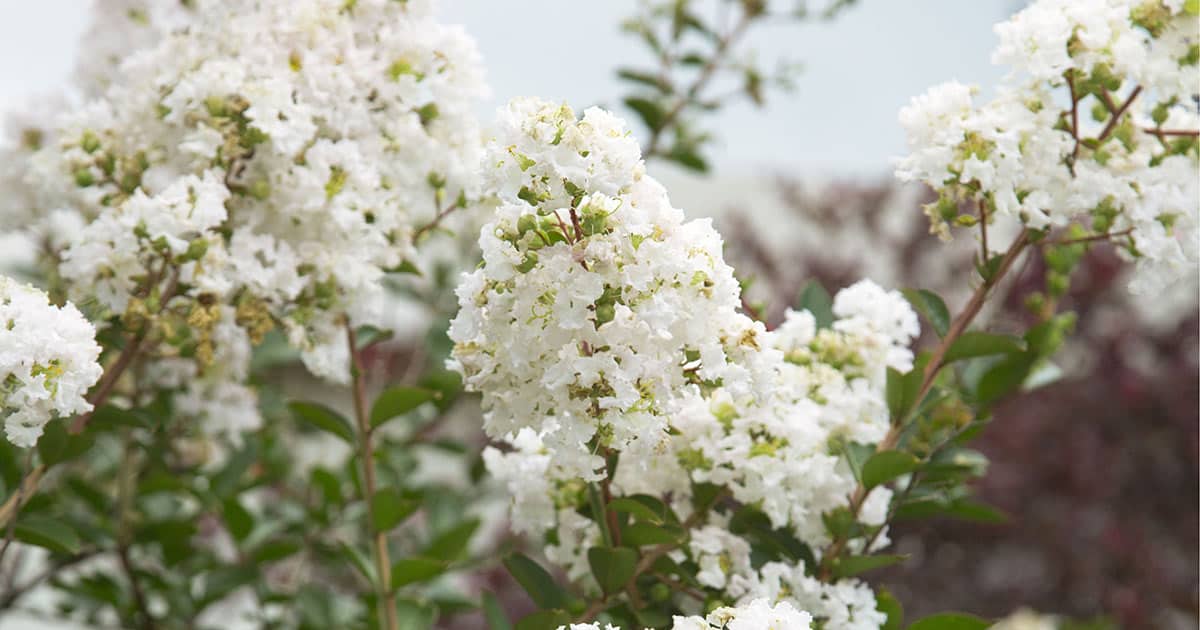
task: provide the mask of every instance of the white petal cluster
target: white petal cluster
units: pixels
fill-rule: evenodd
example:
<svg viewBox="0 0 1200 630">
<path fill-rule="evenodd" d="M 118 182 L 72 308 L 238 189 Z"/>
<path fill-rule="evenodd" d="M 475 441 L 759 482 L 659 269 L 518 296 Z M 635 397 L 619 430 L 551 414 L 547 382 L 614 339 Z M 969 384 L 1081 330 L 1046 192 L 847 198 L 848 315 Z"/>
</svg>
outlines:
<svg viewBox="0 0 1200 630">
<path fill-rule="evenodd" d="M 914 360 L 908 346 L 919 332 L 917 317 L 903 296 L 864 280 L 836 294 L 831 325 L 819 329 L 812 312 L 790 312 L 784 325 L 771 332 L 740 313 L 740 289 L 721 257 L 720 238 L 706 222 L 686 222 L 658 184 L 644 174 L 639 152 L 620 122 L 602 110 L 588 110 L 580 120 L 565 106 L 528 100 L 512 103 L 487 151 L 485 165 L 494 172 L 487 188 L 496 200 L 493 218 L 480 233 L 484 264 L 463 279 L 458 292 L 460 308 L 449 333 L 456 344 L 451 365 L 463 372 L 467 387 L 482 393 L 487 433 L 510 447 L 485 449 L 483 462 L 512 498 L 511 519 L 515 530 L 548 541 L 544 554 L 572 579 L 592 588 L 586 551 L 602 542 L 599 528 L 588 515 L 590 483 L 603 482 L 614 498 L 645 494 L 664 500 L 684 519 L 691 515 L 696 484 L 720 486 L 736 503 L 761 510 L 772 524 L 818 551 L 830 541 L 822 515 L 846 505 L 857 483 L 842 454 L 845 442 L 878 443 L 889 429 L 885 394 L 887 369 L 911 370 Z M 701 586 L 749 601 L 754 592 L 806 608 L 780 588 L 769 594 L 751 560 L 751 541 L 731 531 L 730 513 L 710 509 L 690 530 L 687 543 L 669 554 L 676 563 L 694 563 Z M 826 586 L 805 576 L 804 566 L 781 566 L 827 623 L 854 628 L 877 621 L 871 590 L 855 581 Z M 892 494 L 880 487 L 864 501 L 864 523 L 883 524 Z M 609 480 L 606 460 L 617 469 Z"/>
<path fill-rule="evenodd" d="M 794 565 L 772 562 L 763 565 L 759 570 L 748 575 L 741 575 L 733 577 L 729 591 L 741 603 L 748 601 L 786 601 L 822 620 L 823 627 L 850 630 L 872 630 L 881 627 L 887 620 L 886 614 L 878 611 L 874 593 L 867 584 L 858 579 L 848 578 L 830 583 L 823 582 L 805 574 L 803 563 Z"/>
<path fill-rule="evenodd" d="M 482 267 L 464 278 L 458 290 L 460 311 L 450 327 L 455 364 L 464 374 L 467 386 L 483 393 L 486 432 L 499 439 L 530 427 L 549 445 L 554 466 L 569 468 L 578 478 L 595 479 L 602 464 L 597 449 L 653 449 L 666 439 L 667 418 L 681 396 L 702 383 L 719 383 L 742 396 L 752 393 L 748 367 L 732 359 L 757 349 L 765 329 L 739 313 L 739 287 L 721 253 L 722 241 L 708 220 L 685 221 L 681 211 L 672 207 L 663 188 L 644 173 L 637 144 L 619 120 L 600 109 L 589 109 L 580 120 L 567 106 L 532 100 L 517 100 L 508 107 L 487 150 L 488 188 L 498 199 L 494 217 L 481 231 Z"/>
<path fill-rule="evenodd" d="M 1200 118 L 1192 101 L 1200 86 L 1200 19 L 1183 10 L 1183 3 L 1158 0 L 1038 0 L 996 29 L 1000 42 L 993 61 L 1013 67 L 992 101 L 976 103 L 977 88 L 951 82 L 931 89 L 900 112 L 900 121 L 909 136 L 910 154 L 898 162 L 897 174 L 902 180 L 926 182 L 941 194 L 940 200 L 928 208 L 935 231 L 946 238 L 963 202 L 981 203 L 992 216 L 1009 216 L 1034 229 L 1053 229 L 1080 222 L 1098 234 L 1120 234 L 1125 253 L 1139 261 L 1132 287 L 1137 292 L 1156 291 L 1194 270 L 1200 258 L 1200 181 L 1195 175 L 1200 162 Z"/>
<path fill-rule="evenodd" d="M 95 339 L 95 329 L 71 303 L 59 307 L 51 304 L 45 292 L 0 275 L 0 415 L 3 419 L 8 440 L 19 447 L 33 447 L 49 420 L 58 417 L 64 418 L 92 410 L 92 406 L 85 398 L 88 390 L 97 382 L 103 371 L 98 361 L 101 350 Z"/>
<path fill-rule="evenodd" d="M 767 599 L 758 599 L 737 606 L 717 608 L 706 616 L 675 616 L 670 630 L 808 630 L 812 623 L 812 616 L 808 613 L 797 609 L 787 602 L 772 605 Z M 621 630 L 615 626 L 586 623 L 559 627 L 559 630 Z"/>
<path fill-rule="evenodd" d="M 127 2 L 136 15 L 149 21 L 146 46 L 122 59 L 94 90 L 98 96 L 62 118 L 52 141 L 34 154 L 29 174 L 42 209 L 70 211 L 87 225 L 63 253 L 63 272 L 75 298 L 94 297 L 118 314 L 128 305 L 132 281 L 152 274 L 163 261 L 180 267 L 188 296 L 238 306 L 253 302 L 284 328 L 314 373 L 339 381 L 347 377 L 344 318 L 356 325 L 383 325 L 383 277 L 413 256 L 413 231 L 471 189 L 481 144 L 474 110 L 485 89 L 475 44 L 459 29 L 436 23 L 429 2 L 312 0 L 235 3 L 200 0 L 177 13 L 162 7 L 167 2 Z M 114 16 L 113 33 L 131 28 Z M 101 38 L 107 22 L 100 20 L 92 32 Z"/>
</svg>

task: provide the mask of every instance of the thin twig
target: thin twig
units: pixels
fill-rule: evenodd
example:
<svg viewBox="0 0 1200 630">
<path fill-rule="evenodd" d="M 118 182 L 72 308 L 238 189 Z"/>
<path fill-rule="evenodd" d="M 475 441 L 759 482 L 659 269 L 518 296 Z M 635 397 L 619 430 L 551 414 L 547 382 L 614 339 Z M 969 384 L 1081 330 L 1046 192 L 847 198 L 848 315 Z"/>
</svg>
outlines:
<svg viewBox="0 0 1200 630">
<path fill-rule="evenodd" d="M 355 413 L 359 435 L 364 474 L 364 500 L 366 504 L 370 529 L 375 530 L 375 512 L 373 502 L 377 489 L 376 472 L 374 458 L 373 433 L 368 416 L 362 359 L 353 325 L 347 320 L 345 325 L 351 358 L 351 372 Z M 374 556 L 378 578 L 376 587 L 379 606 L 383 607 L 383 612 L 378 614 L 382 630 L 399 630 L 399 621 L 391 586 L 391 567 L 386 532 L 374 530 Z"/>
<path fill-rule="evenodd" d="M 438 211 L 433 220 L 419 228 L 413 235 L 412 240 L 414 244 L 418 243 L 424 234 L 436 228 L 444 218 L 461 207 L 457 199 L 448 207 Z"/>
<path fill-rule="evenodd" d="M 1111 232 L 1070 239 L 1064 239 L 1044 242 L 1044 245 L 1067 245 L 1107 240 L 1129 235 L 1134 232 L 1133 227 L 1116 232 Z"/>
<path fill-rule="evenodd" d="M 1124 114 L 1129 108 L 1142 90 L 1142 86 L 1135 87 L 1123 104 L 1113 113 L 1111 118 L 1097 138 L 1097 141 L 1103 141 L 1109 137 L 1116 127 Z"/>
<path fill-rule="evenodd" d="M 943 360 L 947 351 L 966 330 L 982 308 L 989 294 L 1029 244 L 1030 232 L 1027 228 L 1021 231 L 1004 255 L 996 271 L 977 287 L 965 307 L 953 321 L 946 334 L 933 351 L 925 368 L 922 384 L 909 415 L 913 414 L 930 391 L 943 364 Z M 826 582 L 832 575 L 833 561 L 839 556 L 849 542 L 849 536 L 838 536 L 833 541 L 822 555 L 818 578 Z M 895 418 L 889 431 L 877 446 L 877 453 L 894 448 L 908 419 L 907 415 L 903 418 Z M 860 482 L 851 495 L 849 509 L 852 516 L 856 517 L 867 495 L 865 487 Z"/>
<path fill-rule="evenodd" d="M 720 37 L 712 56 L 706 63 L 693 83 L 688 89 L 665 114 L 657 126 L 652 131 L 644 156 L 661 156 L 660 147 L 664 134 L 676 120 L 687 106 L 697 100 L 701 92 L 713 78 L 723 62 L 723 58 L 730 48 L 744 33 L 752 18 L 745 12 L 739 21 L 727 35 Z"/>
</svg>

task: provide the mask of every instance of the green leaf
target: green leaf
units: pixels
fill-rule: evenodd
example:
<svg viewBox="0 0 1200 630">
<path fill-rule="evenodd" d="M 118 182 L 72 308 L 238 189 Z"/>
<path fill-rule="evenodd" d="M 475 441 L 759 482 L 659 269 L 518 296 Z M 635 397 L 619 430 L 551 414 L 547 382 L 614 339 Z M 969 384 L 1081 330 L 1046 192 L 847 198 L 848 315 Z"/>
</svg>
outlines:
<svg viewBox="0 0 1200 630">
<path fill-rule="evenodd" d="M 354 431 L 349 421 L 335 411 L 321 404 L 297 401 L 289 403 L 288 407 L 293 416 L 312 425 L 317 428 L 337 436 L 349 444 L 354 445 L 355 441 Z"/>
<path fill-rule="evenodd" d="M 925 317 L 939 337 L 944 337 L 948 331 L 951 319 L 949 312 L 943 300 L 936 294 L 930 291 L 921 289 L 906 289 L 902 293 L 918 313 Z"/>
<path fill-rule="evenodd" d="M 392 566 L 391 585 L 392 589 L 397 589 L 403 586 L 417 582 L 424 582 L 445 572 L 447 563 L 437 559 L 417 556 L 399 560 Z"/>
<path fill-rule="evenodd" d="M 984 523 L 999 524 L 1007 522 L 1009 518 L 1006 514 L 995 507 L 967 499 L 959 499 L 945 508 L 945 513 L 950 516 L 964 520 Z"/>
<path fill-rule="evenodd" d="M 620 591 L 634 574 L 640 556 L 635 550 L 625 547 L 593 547 L 588 550 L 588 562 L 598 583 L 606 594 L 610 594 Z"/>
<path fill-rule="evenodd" d="M 648 128 L 653 131 L 660 129 L 665 119 L 665 112 L 661 105 L 649 99 L 638 97 L 629 97 L 624 99 L 624 103 L 631 109 L 636 112 L 641 119 Z"/>
<path fill-rule="evenodd" d="M 835 576 L 840 579 L 857 575 L 863 572 L 896 564 L 906 559 L 906 555 L 864 555 L 862 556 L 846 556 L 836 559 L 832 565 Z"/>
<path fill-rule="evenodd" d="M 909 404 L 906 389 L 906 382 L 905 375 L 892 367 L 886 367 L 886 400 L 890 417 L 894 423 L 898 423 L 899 419 L 907 414 Z"/>
<path fill-rule="evenodd" d="M 696 152 L 695 147 L 681 144 L 676 144 L 665 157 L 669 160 L 677 163 L 693 171 L 700 173 L 706 173 L 709 169 L 709 164 L 703 157 Z"/>
<path fill-rule="evenodd" d="M 981 404 L 988 405 L 1015 391 L 1021 386 L 1032 367 L 1034 359 L 1026 354 L 1016 354 L 1008 357 L 992 366 L 980 379 L 976 393 L 976 398 Z"/>
<path fill-rule="evenodd" d="M 685 537 L 684 530 L 677 525 L 657 524 L 646 522 L 634 522 L 622 528 L 622 544 L 635 547 L 674 543 L 678 543 Z"/>
<path fill-rule="evenodd" d="M 870 459 L 875 452 L 875 447 L 866 444 L 862 444 L 855 442 L 849 442 L 841 445 L 840 452 L 846 459 L 856 480 L 862 482 L 862 468 L 866 461 Z"/>
<path fill-rule="evenodd" d="M 1185 0 L 1183 8 L 1184 12 L 1191 15 L 1200 15 L 1200 0 Z"/>
<path fill-rule="evenodd" d="M 514 553 L 506 557 L 503 561 L 504 566 L 541 609 L 560 609 L 565 608 L 569 598 L 565 591 L 559 586 L 548 572 L 531 559 L 521 553 Z M 523 627 L 518 623 L 518 628 Z"/>
<path fill-rule="evenodd" d="M 16 540 L 28 544 L 44 548 L 54 552 L 68 555 L 78 553 L 80 546 L 80 540 L 74 529 L 63 521 L 43 516 L 28 515 L 19 519 L 13 529 L 13 535 Z"/>
<path fill-rule="evenodd" d="M 1019 353 L 1025 351 L 1025 343 L 1019 338 L 1012 336 L 995 334 L 978 331 L 969 331 L 960 336 L 950 347 L 943 358 L 943 363 L 948 364 L 959 360 L 991 355 Z"/>
<path fill-rule="evenodd" d="M 385 488 L 377 491 L 371 500 L 371 508 L 372 526 L 375 532 L 387 532 L 417 511 L 420 506 L 420 501 L 410 496 L 404 496 L 394 488 Z"/>
<path fill-rule="evenodd" d="M 437 610 L 430 605 L 406 599 L 400 599 L 395 602 L 397 615 L 398 626 L 400 630 L 428 630 L 432 628 L 437 615 Z"/>
<path fill-rule="evenodd" d="M 243 542 L 253 529 L 254 523 L 253 517 L 240 503 L 236 497 L 232 497 L 223 502 L 222 516 L 228 530 L 233 538 L 238 542 Z"/>
<path fill-rule="evenodd" d="M 649 495 L 642 494 L 615 499 L 609 503 L 608 509 L 620 513 L 627 513 L 637 519 L 646 521 L 656 524 L 661 524 L 669 520 L 675 520 L 672 512 L 662 501 Z"/>
<path fill-rule="evenodd" d="M 465 552 L 471 537 L 480 525 L 479 519 L 469 519 L 438 535 L 428 546 L 423 553 L 426 556 L 449 562 L 459 559 Z"/>
<path fill-rule="evenodd" d="M 625 80 L 647 86 L 664 93 L 670 93 L 670 85 L 665 82 L 657 73 L 642 71 L 630 68 L 620 68 L 617 72 L 618 76 Z"/>
<path fill-rule="evenodd" d="M 902 605 L 887 589 L 880 589 L 876 596 L 877 606 L 878 611 L 883 613 L 887 616 L 887 620 L 880 630 L 899 630 L 902 628 L 904 612 Z"/>
<path fill-rule="evenodd" d="M 990 623 L 978 617 L 962 613 L 947 612 L 935 614 L 919 620 L 908 626 L 908 630 L 984 630 L 989 627 Z"/>
<path fill-rule="evenodd" d="M 425 375 L 421 380 L 421 387 L 434 391 L 438 393 L 433 402 L 438 409 L 444 411 L 452 405 L 463 388 L 461 377 L 458 373 L 450 370 L 435 370 Z"/>
<path fill-rule="evenodd" d="M 256 563 L 266 563 L 278 561 L 288 557 L 296 553 L 302 549 L 303 545 L 300 540 L 292 538 L 280 538 L 278 539 L 268 540 L 254 550 L 251 556 Z"/>
<path fill-rule="evenodd" d="M 481 605 L 485 621 L 487 622 L 489 630 L 512 630 L 512 625 L 495 595 L 490 592 L 484 592 L 482 596 Z"/>
<path fill-rule="evenodd" d="M 917 470 L 920 466 L 920 461 L 912 455 L 904 452 L 894 450 L 879 452 L 873 455 L 862 466 L 862 484 L 867 490 L 888 482 L 900 476 Z"/>
<path fill-rule="evenodd" d="M 338 548 L 342 556 L 348 560 L 351 565 L 355 567 L 368 582 L 375 584 L 377 579 L 372 566 L 370 562 L 364 554 L 358 549 L 343 541 L 339 541 Z"/>
<path fill-rule="evenodd" d="M 560 627 L 570 624 L 573 620 L 571 616 L 566 612 L 562 610 L 543 610 L 531 614 L 521 619 L 516 625 L 516 630 L 556 630 Z"/>
<path fill-rule="evenodd" d="M 69 435 L 64 425 L 65 421 L 61 420 L 47 423 L 43 429 L 43 433 L 37 441 L 36 446 L 41 461 L 46 467 L 50 467 L 62 461 L 66 450 Z"/>
<path fill-rule="evenodd" d="M 821 329 L 830 327 L 834 321 L 833 304 L 832 298 L 826 289 L 816 280 L 810 280 L 800 292 L 797 304 L 799 309 L 809 311 L 814 317 L 817 327 Z"/>
<path fill-rule="evenodd" d="M 429 389 L 401 386 L 395 386 L 387 389 L 379 395 L 372 408 L 370 418 L 372 427 L 377 427 L 394 418 L 415 410 L 424 403 L 433 401 L 437 393 Z"/>
</svg>

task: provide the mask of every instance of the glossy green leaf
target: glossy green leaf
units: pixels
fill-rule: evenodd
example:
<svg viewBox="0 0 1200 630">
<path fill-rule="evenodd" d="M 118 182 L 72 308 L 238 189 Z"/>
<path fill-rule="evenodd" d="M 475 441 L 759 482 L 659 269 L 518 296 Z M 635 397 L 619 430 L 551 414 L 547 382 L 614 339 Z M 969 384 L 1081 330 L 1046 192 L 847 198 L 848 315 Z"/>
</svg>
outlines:
<svg viewBox="0 0 1200 630">
<path fill-rule="evenodd" d="M 337 412 L 321 404 L 297 401 L 287 404 L 293 416 L 321 430 L 337 436 L 349 444 L 354 445 L 355 441 L 354 431 L 349 421 Z"/>
<path fill-rule="evenodd" d="M 78 553 L 80 546 L 80 538 L 74 529 L 62 520 L 36 515 L 21 516 L 13 528 L 13 536 L 17 541 L 44 548 L 57 553 L 68 554 Z"/>
<path fill-rule="evenodd" d="M 945 514 L 959 519 L 983 523 L 998 524 L 1007 522 L 1009 518 L 1006 514 L 995 507 L 967 499 L 960 499 L 946 507 Z"/>
<path fill-rule="evenodd" d="M 253 529 L 254 521 L 252 516 L 235 497 L 231 497 L 222 503 L 222 517 L 231 536 L 238 542 L 243 542 Z"/>
<path fill-rule="evenodd" d="M 635 550 L 625 547 L 593 547 L 588 550 L 587 556 L 593 575 L 605 593 L 610 594 L 620 591 L 634 574 L 638 562 L 639 556 Z"/>
<path fill-rule="evenodd" d="M 424 404 L 434 400 L 437 392 L 423 388 L 400 386 L 395 386 L 387 389 L 379 395 L 372 408 L 370 418 L 372 427 L 377 427 L 392 419 L 412 411 Z"/>
<path fill-rule="evenodd" d="M 906 289 L 902 293 L 916 311 L 924 317 L 930 324 L 939 337 L 944 337 L 948 331 L 951 321 L 949 312 L 943 300 L 937 294 L 927 290 L 919 289 Z"/>
<path fill-rule="evenodd" d="M 658 524 L 675 520 L 673 513 L 660 499 L 647 495 L 634 495 L 636 496 L 618 498 L 609 503 L 608 509 L 620 513 L 627 513 L 636 519 L 643 520 L 651 523 Z"/>
<path fill-rule="evenodd" d="M 902 604 L 886 589 L 880 589 L 876 596 L 877 606 L 877 610 L 883 613 L 887 616 L 887 620 L 880 630 L 900 630 L 903 626 L 903 621 L 904 613 Z"/>
<path fill-rule="evenodd" d="M 832 564 L 834 575 L 839 578 L 851 577 L 867 571 L 893 565 L 905 560 L 908 556 L 900 555 L 865 555 L 861 556 L 846 556 L 836 559 Z"/>
<path fill-rule="evenodd" d="M 458 560 L 466 551 L 471 538 L 480 525 L 479 519 L 469 519 L 440 534 L 432 540 L 422 554 L 428 557 L 435 558 L 448 562 Z"/>
<path fill-rule="evenodd" d="M 483 612 L 484 618 L 488 625 L 488 630 L 512 630 L 512 624 L 495 595 L 490 592 L 484 592 L 481 599 L 481 607 Z"/>
<path fill-rule="evenodd" d="M 399 630 L 431 630 L 436 619 L 437 610 L 428 604 L 406 599 L 398 599 L 395 603 Z"/>
<path fill-rule="evenodd" d="M 531 614 L 521 619 L 516 625 L 515 630 L 556 630 L 561 627 L 569 624 L 573 621 L 571 615 L 562 610 L 542 610 Z"/>
<path fill-rule="evenodd" d="M 948 612 L 935 614 L 917 621 L 908 626 L 908 630 L 984 630 L 991 625 L 988 621 L 972 615 Z"/>
<path fill-rule="evenodd" d="M 982 404 L 991 404 L 1019 389 L 1032 368 L 1033 358 L 1025 354 L 1017 354 L 1008 357 L 989 368 L 980 379 L 977 387 L 976 398 Z"/>
<path fill-rule="evenodd" d="M 809 311 L 813 316 L 819 329 L 829 328 L 834 321 L 833 304 L 833 299 L 827 290 L 816 280 L 810 280 L 799 293 L 797 304 L 798 309 Z"/>
<path fill-rule="evenodd" d="M 515 553 L 506 557 L 503 561 L 504 566 L 541 609 L 560 609 L 565 608 L 569 598 L 567 594 L 557 583 L 549 573 L 533 560 L 520 553 Z"/>
<path fill-rule="evenodd" d="M 445 572 L 446 568 L 446 562 L 433 558 L 417 556 L 399 560 L 392 566 L 391 575 L 391 588 L 396 589 L 413 583 L 427 581 Z"/>
<path fill-rule="evenodd" d="M 872 455 L 862 466 L 862 484 L 867 490 L 888 482 L 900 476 L 913 472 L 920 467 L 920 460 L 910 454 L 899 451 L 883 451 Z"/>
<path fill-rule="evenodd" d="M 374 531 L 387 532 L 417 511 L 420 507 L 420 502 L 413 497 L 405 496 L 394 488 L 384 488 L 376 492 L 371 501 L 372 525 Z"/>
<path fill-rule="evenodd" d="M 947 364 L 960 360 L 984 356 L 1019 353 L 1024 351 L 1025 347 L 1024 341 L 1016 337 L 977 331 L 969 331 L 962 334 L 949 348 L 943 358 L 943 362 Z"/>
<path fill-rule="evenodd" d="M 654 101 L 645 98 L 637 97 L 629 97 L 624 100 L 625 105 L 636 112 L 646 126 L 651 130 L 658 130 L 664 122 L 666 114 L 661 105 Z"/>
<path fill-rule="evenodd" d="M 648 522 L 634 522 L 622 528 L 622 544 L 633 547 L 649 546 L 676 543 L 680 541 L 685 537 L 685 533 L 681 527 L 668 524 L 656 524 Z"/>
</svg>

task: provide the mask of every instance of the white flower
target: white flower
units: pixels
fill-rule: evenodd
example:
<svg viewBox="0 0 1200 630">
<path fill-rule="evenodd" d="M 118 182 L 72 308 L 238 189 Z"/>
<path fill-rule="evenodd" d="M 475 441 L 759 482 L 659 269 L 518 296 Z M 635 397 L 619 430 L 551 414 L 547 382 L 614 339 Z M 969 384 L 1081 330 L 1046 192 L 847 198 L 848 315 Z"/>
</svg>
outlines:
<svg viewBox="0 0 1200 630">
<path fill-rule="evenodd" d="M 1156 293 L 1182 278 L 1193 276 L 1200 261 L 1200 185 L 1195 175 L 1200 162 L 1195 136 L 1200 129 L 1200 118 L 1192 104 L 1200 74 L 1194 51 L 1200 35 L 1200 20 L 1182 10 L 1182 3 L 1132 0 L 1038 0 L 996 28 L 1000 41 L 992 60 L 1013 67 L 991 102 L 972 103 L 973 89 L 953 82 L 933 88 L 899 113 L 909 138 L 910 154 L 896 162 L 900 180 L 925 182 L 941 195 L 928 209 L 934 232 L 947 239 L 964 203 L 979 220 L 984 207 L 991 217 L 1008 217 L 1036 230 L 1049 230 L 1079 223 L 1098 234 L 1130 234 L 1117 242 L 1125 255 L 1138 261 L 1131 288 L 1135 293 Z"/>
<path fill-rule="evenodd" d="M 96 383 L 103 371 L 98 361 L 101 350 L 95 339 L 95 329 L 71 303 L 60 307 L 52 305 L 44 292 L 0 275 L 0 415 L 4 420 L 6 434 L 10 442 L 20 447 L 32 447 L 41 435 L 46 424 L 53 418 L 65 418 L 92 410 L 92 406 L 85 398 L 88 390 Z"/>
<path fill-rule="evenodd" d="M 3 211 L 2 223 L 47 232 L 39 218 L 52 210 L 74 213 L 85 225 L 63 254 L 62 272 L 74 300 L 95 299 L 119 315 L 146 281 L 166 281 L 163 265 L 178 266 L 183 298 L 260 308 L 265 320 L 284 327 L 314 373 L 335 380 L 346 379 L 345 342 L 333 327 L 386 324 L 384 275 L 415 256 L 412 240 L 415 229 L 462 196 L 473 196 L 481 143 L 474 107 L 485 93 L 478 53 L 461 29 L 436 23 L 429 3 L 358 0 L 351 11 L 341 0 L 314 0 L 235 3 L 201 0 L 171 9 L 146 0 L 121 0 L 119 8 L 104 7 L 92 30 L 96 53 L 82 91 L 90 101 L 67 112 L 31 155 L 19 177 L 30 194 Z M 129 46 L 118 54 L 122 37 Z"/>
</svg>

